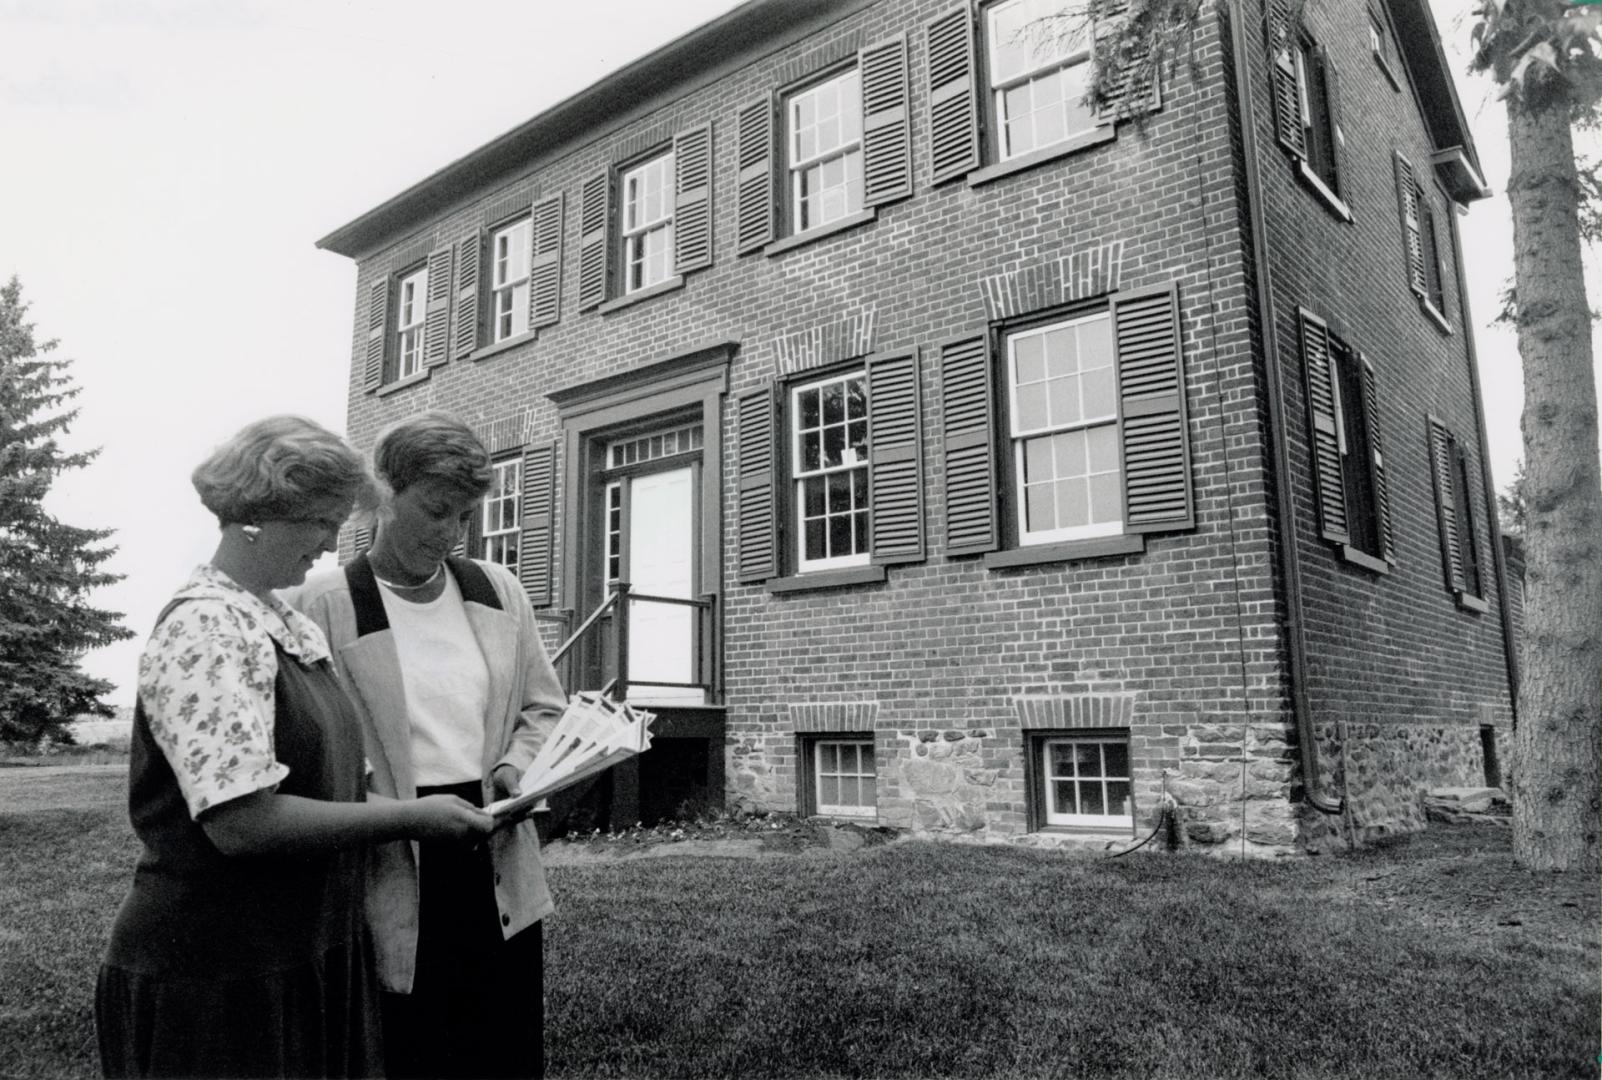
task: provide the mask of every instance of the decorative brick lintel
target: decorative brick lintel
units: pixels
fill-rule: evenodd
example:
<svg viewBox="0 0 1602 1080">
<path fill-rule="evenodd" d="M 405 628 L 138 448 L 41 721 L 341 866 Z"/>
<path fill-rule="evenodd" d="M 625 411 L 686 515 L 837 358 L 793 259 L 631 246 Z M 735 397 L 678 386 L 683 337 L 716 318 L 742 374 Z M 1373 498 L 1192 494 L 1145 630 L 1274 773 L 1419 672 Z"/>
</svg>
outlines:
<svg viewBox="0 0 1602 1080">
<path fill-rule="evenodd" d="M 878 702 L 835 702 L 831 703 L 789 704 L 788 709 L 793 729 L 797 732 L 829 732 L 870 731 L 874 729 L 878 706 Z"/>
<path fill-rule="evenodd" d="M 989 318 L 993 321 L 1111 292 L 1120 288 L 1123 240 L 1106 244 L 1092 244 L 1056 259 L 1045 261 L 982 279 L 983 295 Z"/>
<path fill-rule="evenodd" d="M 785 335 L 774 340 L 775 365 L 778 375 L 786 375 L 866 355 L 873 352 L 876 310 L 870 306 L 842 319 Z"/>
<path fill-rule="evenodd" d="M 1135 694 L 1079 694 L 1069 695 L 1022 696 L 1012 699 L 1021 727 L 1027 729 L 1078 728 L 1130 728 L 1135 713 Z"/>
<path fill-rule="evenodd" d="M 533 416 L 533 410 L 525 408 L 493 420 L 480 420 L 471 426 L 491 455 L 524 446 Z"/>
</svg>

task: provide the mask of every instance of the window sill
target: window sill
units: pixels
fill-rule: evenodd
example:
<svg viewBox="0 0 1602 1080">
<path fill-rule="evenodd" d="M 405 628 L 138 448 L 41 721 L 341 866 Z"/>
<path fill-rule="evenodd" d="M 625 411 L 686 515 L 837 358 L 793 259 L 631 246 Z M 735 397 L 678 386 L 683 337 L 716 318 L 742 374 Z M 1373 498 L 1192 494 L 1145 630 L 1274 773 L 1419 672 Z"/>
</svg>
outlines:
<svg viewBox="0 0 1602 1080">
<path fill-rule="evenodd" d="M 1321 178 L 1311 170 L 1303 159 L 1297 158 L 1295 162 L 1296 174 L 1299 180 L 1313 192 L 1335 216 L 1348 223 L 1352 223 L 1353 217 L 1350 210 L 1335 192 L 1329 188 Z"/>
<path fill-rule="evenodd" d="M 595 310 L 604 315 L 669 292 L 681 289 L 685 283 L 681 275 L 673 275 L 651 286 L 607 301 L 599 305 Z"/>
<path fill-rule="evenodd" d="M 527 331 L 522 333 L 476 350 L 468 355 L 468 359 L 474 362 L 483 361 L 527 343 L 531 342 L 537 338 L 537 331 Z"/>
<path fill-rule="evenodd" d="M 1126 843 L 1134 839 L 1136 835 L 1133 825 L 1126 831 L 1121 828 L 1102 825 L 1066 825 L 1046 824 L 1038 827 L 1035 832 L 1042 835 L 1053 836 L 1089 841 L 1115 841 L 1119 843 Z"/>
<path fill-rule="evenodd" d="M 989 553 L 982 558 L 985 569 L 1002 569 L 1100 557 L 1144 553 L 1145 545 L 1144 534 L 1130 534 L 1091 539 L 1068 541 L 1024 547 Z"/>
<path fill-rule="evenodd" d="M 1431 301 L 1422 295 L 1417 295 L 1418 302 L 1421 310 L 1435 325 L 1438 330 L 1447 335 L 1452 334 L 1452 326 L 1443 313 L 1437 309 Z"/>
<path fill-rule="evenodd" d="M 1378 575 L 1389 575 L 1391 566 L 1384 559 L 1376 557 L 1349 544 L 1339 544 L 1338 549 L 1340 558 L 1346 562 Z"/>
<path fill-rule="evenodd" d="M 404 378 L 381 385 L 374 390 L 374 394 L 380 397 L 387 396 L 428 380 L 431 375 L 431 368 L 425 366 L 422 370 Z"/>
<path fill-rule="evenodd" d="M 1399 79 L 1389 64 L 1377 50 L 1372 53 L 1375 62 L 1396 92 L 1400 92 L 1402 88 Z"/>
<path fill-rule="evenodd" d="M 1454 597 L 1458 607 L 1464 610 L 1482 614 L 1489 612 L 1489 604 L 1485 599 L 1459 590 L 1453 590 Z"/>
<path fill-rule="evenodd" d="M 877 216 L 876 208 L 868 208 L 826 225 L 787 237 L 768 244 L 762 250 L 765 256 L 772 257 L 793 249 L 875 220 Z"/>
<path fill-rule="evenodd" d="M 807 591 L 884 582 L 887 577 L 886 568 L 880 564 L 834 570 L 820 571 L 769 580 L 764 584 L 770 593 L 783 593 Z"/>
<path fill-rule="evenodd" d="M 1116 139 L 1115 125 L 1107 124 L 1060 143 L 978 169 L 968 176 L 967 183 L 970 188 L 980 186 L 1091 147 L 1098 146 Z"/>
</svg>

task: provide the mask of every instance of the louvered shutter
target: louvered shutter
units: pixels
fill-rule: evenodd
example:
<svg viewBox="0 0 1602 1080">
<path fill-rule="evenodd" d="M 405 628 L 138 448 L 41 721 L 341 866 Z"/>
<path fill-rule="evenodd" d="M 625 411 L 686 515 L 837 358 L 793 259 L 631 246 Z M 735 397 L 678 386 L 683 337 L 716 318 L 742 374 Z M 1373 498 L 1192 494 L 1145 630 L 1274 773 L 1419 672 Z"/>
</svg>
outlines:
<svg viewBox="0 0 1602 1080">
<path fill-rule="evenodd" d="M 994 551 L 999 545 L 996 485 L 994 391 L 988 337 L 983 334 L 944 344 L 941 349 L 942 446 L 945 483 L 946 551 L 950 556 Z"/>
<path fill-rule="evenodd" d="M 741 107 L 738 113 L 737 126 L 738 193 L 737 198 L 737 251 L 741 254 L 759 250 L 774 239 L 774 194 L 773 190 L 774 128 L 773 103 L 768 95 Z"/>
<path fill-rule="evenodd" d="M 861 84 L 864 206 L 873 207 L 909 196 L 912 191 L 907 42 L 903 34 L 865 47 L 858 52 Z"/>
<path fill-rule="evenodd" d="M 446 244 L 430 252 L 427 262 L 427 301 L 425 313 L 425 365 L 430 368 L 445 364 L 449 359 L 450 320 L 452 245 Z"/>
<path fill-rule="evenodd" d="M 1328 327 L 1322 320 L 1304 310 L 1299 313 L 1314 473 L 1321 534 L 1327 540 L 1343 544 L 1350 541 L 1340 446 Z"/>
<path fill-rule="evenodd" d="M 1124 519 L 1126 532 L 1139 533 L 1180 530 L 1194 526 L 1184 373 L 1178 317 L 1177 285 L 1171 284 L 1115 296 L 1111 307 L 1119 386 L 1124 466 Z"/>
<path fill-rule="evenodd" d="M 1156 110 L 1161 104 L 1160 77 L 1158 72 L 1143 73 L 1141 69 L 1149 57 L 1149 47 L 1138 47 L 1122 58 L 1123 68 L 1119 85 L 1111 90 L 1101 112 L 1102 122 L 1109 123 L 1121 118 Z M 1110 47 L 1102 43 L 1114 41 L 1123 33 L 1127 16 L 1128 4 L 1122 0 L 1110 0 L 1103 4 L 1094 27 L 1094 35 L 1099 52 Z"/>
<path fill-rule="evenodd" d="M 606 170 L 586 180 L 581 191 L 580 220 L 579 311 L 595 308 L 607 299 L 609 285 L 611 176 L 610 170 Z"/>
<path fill-rule="evenodd" d="M 554 480 L 555 445 L 549 444 L 526 449 L 522 468 L 522 516 L 518 570 L 519 578 L 533 606 L 545 606 L 552 602 L 552 579 Z"/>
<path fill-rule="evenodd" d="M 1290 0 L 1269 0 L 1267 19 L 1267 34 L 1277 132 L 1281 145 L 1301 159 L 1306 157 L 1305 131 L 1302 125 L 1299 85 L 1295 60 L 1296 44 L 1295 29 L 1291 23 Z"/>
<path fill-rule="evenodd" d="M 1331 186 L 1339 195 L 1346 185 L 1344 135 L 1340 121 L 1340 82 L 1337 68 L 1327 48 L 1320 46 L 1318 50 L 1318 61 L 1324 82 L 1335 182 Z"/>
<path fill-rule="evenodd" d="M 562 238 L 564 215 L 564 196 L 561 191 L 533 204 L 531 230 L 530 301 L 529 327 L 535 330 L 558 323 L 560 314 L 560 275 Z"/>
<path fill-rule="evenodd" d="M 979 128 L 977 101 L 974 24 L 969 7 L 966 3 L 939 16 L 927 24 L 928 78 L 931 184 L 939 184 L 964 175 L 979 166 Z"/>
<path fill-rule="evenodd" d="M 1462 591 L 1465 587 L 1464 562 L 1462 550 L 1453 474 L 1454 440 L 1437 419 L 1430 417 L 1428 423 L 1432 471 L 1436 495 L 1438 526 L 1447 586 L 1453 590 Z"/>
<path fill-rule="evenodd" d="M 461 236 L 457 246 L 457 275 L 454 355 L 458 358 L 466 357 L 478 348 L 481 330 L 482 301 L 479 287 L 484 255 L 484 237 L 482 229 L 476 228 Z"/>
<path fill-rule="evenodd" d="M 775 394 L 772 385 L 743 396 L 738 400 L 738 580 L 743 583 L 757 583 L 778 575 L 776 421 Z"/>
<path fill-rule="evenodd" d="M 388 373 L 389 345 L 389 310 L 392 281 L 390 276 L 386 274 L 370 286 L 367 324 L 368 330 L 364 368 L 364 392 L 371 392 L 383 384 Z"/>
<path fill-rule="evenodd" d="M 353 553 L 360 554 L 371 548 L 373 539 L 373 531 L 371 527 L 363 526 L 354 528 L 352 535 L 352 545 Z"/>
<path fill-rule="evenodd" d="M 882 564 L 921 561 L 925 556 L 924 511 L 922 470 L 920 373 L 918 355 L 914 353 L 870 359 L 867 365 L 869 420 L 870 501 L 872 517 L 872 562 Z"/>
<path fill-rule="evenodd" d="M 1356 357 L 1359 366 L 1364 404 L 1364 425 L 1372 467 L 1374 498 L 1374 513 L 1382 557 L 1389 563 L 1395 563 L 1389 493 L 1388 474 L 1383 449 L 1382 428 L 1374 367 L 1359 352 Z"/>
<path fill-rule="evenodd" d="M 1420 220 L 1419 190 L 1411 165 L 1398 153 L 1395 157 L 1395 165 L 1399 210 L 1405 248 L 1406 270 L 1410 286 L 1415 293 L 1422 296 L 1426 287 Z"/>
<path fill-rule="evenodd" d="M 673 227 L 674 237 L 674 273 L 680 274 L 710 266 L 713 261 L 712 209 L 712 130 L 709 124 L 675 136 L 673 141 L 675 198 Z"/>
</svg>

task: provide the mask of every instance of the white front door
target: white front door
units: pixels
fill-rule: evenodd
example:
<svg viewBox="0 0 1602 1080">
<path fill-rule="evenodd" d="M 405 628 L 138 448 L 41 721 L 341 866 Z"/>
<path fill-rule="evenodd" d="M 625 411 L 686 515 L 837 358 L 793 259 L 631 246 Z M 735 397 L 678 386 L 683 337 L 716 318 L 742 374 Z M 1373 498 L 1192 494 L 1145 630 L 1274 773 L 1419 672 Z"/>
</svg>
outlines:
<svg viewBox="0 0 1602 1080">
<path fill-rule="evenodd" d="M 694 596 L 694 474 L 690 466 L 634 476 L 630 481 L 626 569 L 622 572 L 634 595 L 690 599 Z M 705 703 L 704 693 L 700 688 L 658 685 L 695 682 L 695 608 L 639 600 L 631 603 L 629 618 L 629 698 L 634 701 L 665 703 Z"/>
</svg>

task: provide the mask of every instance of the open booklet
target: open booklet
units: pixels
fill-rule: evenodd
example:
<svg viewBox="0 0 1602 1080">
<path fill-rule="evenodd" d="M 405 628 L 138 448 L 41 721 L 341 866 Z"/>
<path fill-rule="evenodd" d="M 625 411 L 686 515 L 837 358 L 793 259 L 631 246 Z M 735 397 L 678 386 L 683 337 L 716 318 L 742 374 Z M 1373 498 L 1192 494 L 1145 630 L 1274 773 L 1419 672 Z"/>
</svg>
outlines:
<svg viewBox="0 0 1602 1080">
<path fill-rule="evenodd" d="M 611 700 L 597 693 L 584 692 L 576 694 L 521 779 L 517 795 L 491 803 L 485 809 L 501 821 L 511 821 L 551 794 L 594 775 L 649 748 L 651 741 L 650 725 L 655 715 Z"/>
</svg>

